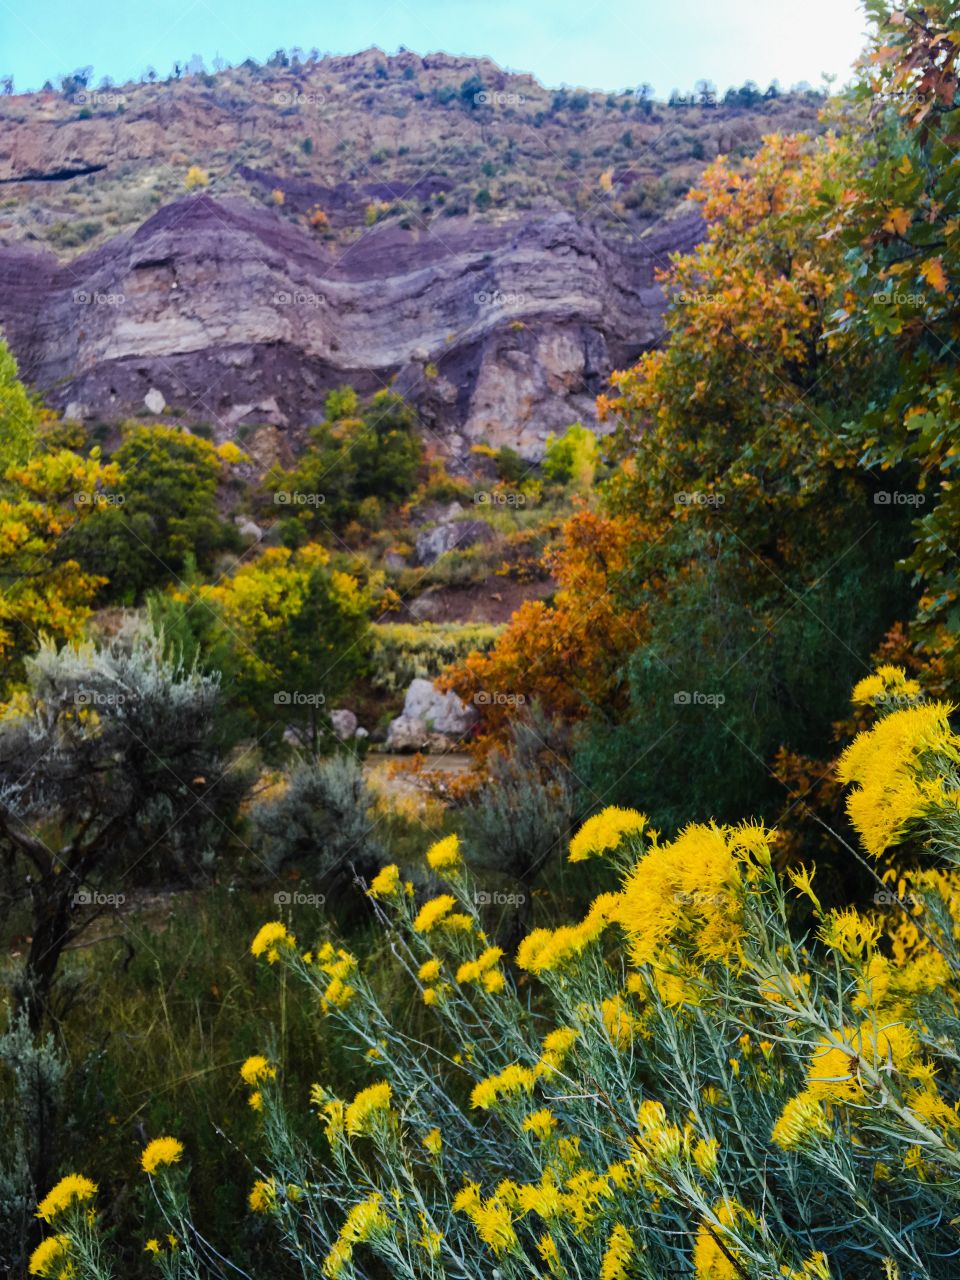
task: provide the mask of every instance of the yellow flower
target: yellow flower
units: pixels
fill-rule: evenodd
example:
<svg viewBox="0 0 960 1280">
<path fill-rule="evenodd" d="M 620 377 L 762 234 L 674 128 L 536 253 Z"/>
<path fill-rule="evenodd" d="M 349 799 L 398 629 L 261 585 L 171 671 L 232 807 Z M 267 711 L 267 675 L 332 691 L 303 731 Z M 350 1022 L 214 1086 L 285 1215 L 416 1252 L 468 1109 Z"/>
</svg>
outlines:
<svg viewBox="0 0 960 1280">
<path fill-rule="evenodd" d="M 822 910 L 820 900 L 814 892 L 812 886 L 812 882 L 816 869 L 815 864 L 809 868 L 802 867 L 788 870 L 788 875 L 794 886 L 811 900 L 818 912 Z"/>
<path fill-rule="evenodd" d="M 368 895 L 372 897 L 383 898 L 391 897 L 398 893 L 400 884 L 400 876 L 398 867 L 393 863 L 382 868 L 375 877 L 367 891 Z"/>
<path fill-rule="evenodd" d="M 538 1069 L 545 1074 L 561 1068 L 578 1037 L 579 1033 L 576 1029 L 568 1027 L 559 1027 L 547 1034 L 543 1041 L 543 1049 L 538 1065 Z"/>
<path fill-rule="evenodd" d="M 500 959 L 504 954 L 501 948 L 495 947 L 488 947 L 473 961 L 464 962 L 457 970 L 456 981 L 461 984 L 481 981 L 483 977 Z"/>
<path fill-rule="evenodd" d="M 256 958 L 264 954 L 269 964 L 275 963 L 279 957 L 279 950 L 281 946 L 291 948 L 295 946 L 295 937 L 287 931 L 286 927 L 280 922 L 274 921 L 263 925 L 258 932 L 251 944 L 251 952 Z"/>
<path fill-rule="evenodd" d="M 611 806 L 586 821 L 572 839 L 569 846 L 569 862 L 580 862 L 616 849 L 626 835 L 640 835 L 648 825 L 646 816 L 634 810 Z"/>
<path fill-rule="evenodd" d="M 960 759 L 958 740 L 951 732 L 948 718 L 953 708 L 944 703 L 932 703 L 902 709 L 887 715 L 868 731 L 859 734 L 842 755 L 837 770 L 840 781 L 847 784 L 858 784 L 848 797 L 847 807 L 851 820 L 868 852 L 877 856 L 902 839 L 910 825 L 944 802 L 945 794 L 941 779 L 924 776 L 927 760 L 939 754 L 954 762 Z"/>
<path fill-rule="evenodd" d="M 633 1036 L 640 1026 L 640 1020 L 635 1017 L 622 997 L 618 994 L 601 1002 L 601 1014 L 604 1027 L 613 1046 L 622 1051 L 628 1049 L 633 1040 Z"/>
<path fill-rule="evenodd" d="M 822 1038 L 816 1047 L 808 1065 L 808 1093 L 829 1100 L 857 1102 L 862 1096 L 861 1072 L 864 1068 L 876 1072 L 894 1067 L 897 1071 L 916 1068 L 918 1045 L 914 1033 L 902 1023 L 894 1023 L 879 1028 L 866 1020 L 858 1029 L 844 1028 L 840 1034 L 843 1042 L 841 1048 L 832 1039 Z"/>
<path fill-rule="evenodd" d="M 600 1264 L 599 1280 L 626 1280 L 627 1266 L 635 1252 L 634 1242 L 628 1230 L 622 1224 L 616 1223 L 613 1228 Z"/>
<path fill-rule="evenodd" d="M 439 1129 L 434 1127 L 422 1140 L 422 1146 L 432 1155 L 438 1155 L 442 1149 L 442 1137 Z"/>
<path fill-rule="evenodd" d="M 273 1211 L 276 1207 L 276 1185 L 273 1179 L 266 1180 L 258 1179 L 254 1183 L 248 1197 L 248 1204 L 251 1211 L 258 1213 L 267 1213 Z"/>
<path fill-rule="evenodd" d="M 426 987 L 422 993 L 422 999 L 425 1006 L 433 1006 L 437 1004 L 439 998 L 437 988 L 431 987 Z"/>
<path fill-rule="evenodd" d="M 907 700 L 920 695 L 920 684 L 916 681 L 907 679 L 903 668 L 887 665 L 878 668 L 876 673 L 861 680 L 854 688 L 851 699 L 855 705 L 868 705 L 887 700 Z"/>
<path fill-rule="evenodd" d="M 469 1217 L 482 1241 L 499 1257 L 504 1253 L 515 1249 L 518 1243 L 513 1224 L 513 1216 L 503 1196 L 495 1194 L 485 1202 L 480 1198 L 478 1184 L 469 1184 L 454 1199 L 453 1206 L 454 1212 L 463 1212 Z"/>
<path fill-rule="evenodd" d="M 718 1140 L 713 1138 L 698 1141 L 693 1150 L 693 1159 L 699 1170 L 707 1177 L 712 1177 L 716 1170 L 718 1157 Z"/>
<path fill-rule="evenodd" d="M 421 965 L 418 971 L 418 976 L 422 981 L 430 983 L 434 982 L 439 978 L 441 970 L 440 962 L 435 958 L 430 958 Z"/>
<path fill-rule="evenodd" d="M 271 1066 L 267 1058 L 261 1055 L 255 1055 L 248 1058 L 241 1067 L 240 1074 L 245 1083 L 252 1087 L 256 1085 L 263 1080 L 276 1078 L 276 1068 Z"/>
<path fill-rule="evenodd" d="M 536 1242 L 536 1247 L 541 1258 L 552 1274 L 559 1275 L 561 1270 L 561 1263 L 557 1246 L 552 1236 L 548 1233 L 544 1233 Z"/>
<path fill-rule="evenodd" d="M 340 1230 L 338 1237 L 323 1264 L 323 1274 L 331 1280 L 340 1275 L 351 1260 L 354 1246 L 368 1240 L 376 1234 L 384 1232 L 389 1226 L 389 1220 L 382 1206 L 382 1195 L 374 1192 L 351 1208 Z"/>
<path fill-rule="evenodd" d="M 713 1207 L 719 1225 L 702 1222 L 696 1234 L 693 1258 L 696 1280 L 740 1280 L 741 1272 L 728 1255 L 736 1259 L 738 1255 L 731 1238 L 731 1230 L 737 1227 L 741 1220 L 751 1225 L 756 1225 L 756 1219 L 735 1200 L 725 1199 Z M 718 1241 L 722 1241 L 726 1251 L 722 1248 Z"/>
<path fill-rule="evenodd" d="M 653 961 L 670 944 L 689 937 L 701 959 L 731 961 L 738 956 L 741 930 L 743 871 L 768 853 L 766 831 L 748 824 L 733 828 L 690 824 L 669 845 L 656 845 L 640 860 L 626 882 L 612 914 L 629 935 L 633 963 L 639 965 Z"/>
<path fill-rule="evenodd" d="M 813 1140 L 815 1136 L 830 1138 L 833 1132 L 827 1120 L 825 1111 L 816 1095 L 808 1091 L 804 1091 L 787 1102 L 781 1115 L 774 1126 L 771 1136 L 773 1142 L 785 1150 L 794 1150 Z"/>
<path fill-rule="evenodd" d="M 253 1092 L 248 1099 L 248 1104 L 254 1111 L 261 1112 L 263 1109 L 263 1097 L 262 1092 L 258 1089 Z"/>
<path fill-rule="evenodd" d="M 595 900 L 583 921 L 573 926 L 561 926 L 556 929 L 535 929 L 521 943 L 517 953 L 517 965 L 535 974 L 561 969 L 575 962 L 592 943 L 598 940 L 611 920 L 619 903 L 620 895 L 604 894 Z"/>
<path fill-rule="evenodd" d="M 474 1088 L 471 1094 L 471 1106 L 476 1109 L 488 1110 L 496 1106 L 503 1098 L 511 1096 L 521 1091 L 531 1092 L 538 1074 L 532 1069 L 523 1067 L 518 1064 L 511 1064 L 498 1073 L 479 1082 Z"/>
<path fill-rule="evenodd" d="M 851 962 L 859 960 L 874 948 L 881 932 L 880 925 L 859 915 L 855 909 L 850 908 L 840 911 L 836 910 L 829 913 L 819 932 L 820 939 L 829 947 L 837 951 Z"/>
<path fill-rule="evenodd" d="M 152 1238 L 147 1240 L 144 1247 L 144 1251 L 156 1256 L 160 1255 L 161 1249 L 159 1241 L 157 1238 Z"/>
<path fill-rule="evenodd" d="M 448 893 L 431 899 L 423 905 L 414 921 L 413 927 L 417 932 L 428 933 L 434 929 L 452 909 L 456 904 L 456 899 Z"/>
<path fill-rule="evenodd" d="M 432 1258 L 437 1258 L 440 1253 L 440 1247 L 443 1241 L 443 1234 L 430 1227 L 429 1221 L 424 1213 L 420 1212 L 418 1216 L 421 1228 L 421 1235 L 417 1238 L 416 1243 L 422 1249 Z"/>
<path fill-rule="evenodd" d="M 69 1276 L 72 1272 L 72 1267 L 68 1260 L 72 1242 L 70 1236 L 65 1233 L 45 1238 L 35 1249 L 31 1255 L 28 1267 L 29 1275 L 48 1278 Z"/>
<path fill-rule="evenodd" d="M 392 1093 L 390 1084 L 384 1081 L 373 1084 L 358 1092 L 345 1111 L 345 1124 L 347 1132 L 352 1136 L 360 1136 L 369 1133 L 380 1114 L 389 1112 Z"/>
<path fill-rule="evenodd" d="M 160 1167 L 179 1162 L 182 1157 L 184 1150 L 182 1143 L 173 1137 L 166 1136 L 152 1140 L 144 1150 L 141 1157 L 141 1166 L 146 1173 L 152 1175 Z"/>
<path fill-rule="evenodd" d="M 459 839 L 456 834 L 452 834 L 434 843 L 427 852 L 426 856 L 429 866 L 434 870 L 440 872 L 448 872 L 456 870 L 462 865 L 460 850 Z"/>
<path fill-rule="evenodd" d="M 53 1221 L 54 1217 L 75 1203 L 83 1203 L 92 1199 L 96 1195 L 98 1188 L 92 1180 L 77 1174 L 69 1174 L 62 1179 L 47 1194 L 37 1207 L 36 1216 L 49 1223 Z"/>
<path fill-rule="evenodd" d="M 538 1138 L 543 1139 L 549 1137 L 556 1127 L 556 1119 L 548 1109 L 541 1109 L 525 1117 L 522 1126 L 524 1131 L 532 1133 Z"/>
</svg>

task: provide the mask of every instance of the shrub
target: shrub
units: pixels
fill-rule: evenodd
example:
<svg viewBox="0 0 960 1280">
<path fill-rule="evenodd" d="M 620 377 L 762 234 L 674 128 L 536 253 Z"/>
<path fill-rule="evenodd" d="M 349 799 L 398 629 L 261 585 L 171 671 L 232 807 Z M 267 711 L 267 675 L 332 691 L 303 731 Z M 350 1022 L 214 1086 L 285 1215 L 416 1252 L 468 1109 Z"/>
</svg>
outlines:
<svg viewBox="0 0 960 1280">
<path fill-rule="evenodd" d="M 402 692 L 416 678 L 434 679 L 451 663 L 463 661 L 470 653 L 487 651 L 494 643 L 502 628 L 487 623 L 443 624 L 380 623 L 372 628 L 371 670 L 374 684 L 390 693 Z"/>
<path fill-rule="evenodd" d="M 277 871 L 292 862 L 308 868 L 317 882 L 328 880 L 355 866 L 365 870 L 381 853 L 371 814 L 374 798 L 365 783 L 361 765 L 352 754 L 340 753 L 327 759 L 298 763 L 284 780 L 280 794 L 262 800 L 250 809 L 251 824 L 269 867 Z"/>
<path fill-rule="evenodd" d="M 312 495 L 312 501 L 296 506 L 296 518 L 312 533 L 343 529 L 349 522 L 358 518 L 362 502 L 373 497 L 385 505 L 403 502 L 413 491 L 422 460 L 422 445 L 412 409 L 395 393 L 380 391 L 362 409 L 354 389 L 346 387 L 330 393 L 325 404 L 325 422 L 310 430 L 308 446 L 293 472 L 271 472 L 264 482 L 272 505 L 278 493 Z"/>
<path fill-rule="evenodd" d="M 447 891 L 417 906 L 395 866 L 384 867 L 367 889 L 398 959 L 394 983 L 418 995 L 431 1020 L 428 1034 L 387 1013 L 372 972 L 328 941 L 305 953 L 282 921 L 265 923 L 251 943 L 253 956 L 297 980 L 328 1023 L 367 1048 L 367 1068 L 344 1099 L 317 1080 L 309 1091 L 318 1136 L 294 1142 L 278 1078 L 285 1064 L 264 1054 L 264 1033 L 254 1037 L 240 1076 L 263 1119 L 263 1155 L 248 1200 L 311 1277 L 383 1273 L 412 1280 L 450 1270 L 463 1277 L 541 1273 L 653 1280 L 679 1273 L 705 1280 L 861 1280 L 912 1275 L 944 1280 L 953 1276 L 960 1054 L 957 1047 L 960 888 L 960 738 L 950 730 L 946 705 L 922 703 L 901 670 L 888 669 L 860 683 L 854 694 L 862 708 L 887 712 L 852 744 L 839 765 L 865 858 L 883 870 L 896 847 L 906 845 L 907 860 L 876 879 L 875 911 L 823 910 L 809 868 L 782 878 L 774 869 L 777 834 L 755 824 L 689 826 L 665 843 L 639 813 L 607 808 L 586 823 L 569 846 L 571 863 L 597 860 L 618 874 L 619 888 L 599 896 L 579 923 L 533 930 L 516 952 L 522 987 L 479 926 L 475 885 L 455 836 L 438 841 L 426 856 Z M 42 1248 L 70 1259 L 80 1277 L 102 1277 L 93 1183 L 73 1174 L 50 1193 L 39 1210 L 54 1232 Z M 178 1263 L 195 1276 L 208 1242 L 188 1226 L 186 1152 L 174 1136 L 147 1146 L 142 1163 L 165 1219 L 178 1226 Z"/>
<path fill-rule="evenodd" d="M 181 577 L 190 561 L 209 571 L 218 552 L 241 548 L 236 528 L 221 518 L 218 502 L 220 487 L 230 467 L 245 457 L 231 442 L 218 448 L 198 435 L 175 427 L 127 425 L 122 443 L 110 460 L 119 471 L 116 481 L 97 495 L 97 519 L 83 523 L 70 544 L 85 570 L 108 579 L 101 593 L 104 600 L 131 604 L 139 600 L 147 589 Z"/>
<path fill-rule="evenodd" d="M 542 468 L 545 477 L 549 482 L 571 487 L 585 492 L 592 486 L 596 470 L 598 455 L 597 441 L 593 432 L 578 423 L 569 427 L 559 439 L 551 434 L 547 439 Z"/>
<path fill-rule="evenodd" d="M 99 648 L 88 644 L 58 648 L 47 640 L 26 664 L 27 686 L 0 710 L 0 850 L 9 906 L 26 898 L 32 917 L 31 939 L 18 989 L 20 1005 L 29 1009 L 33 1026 L 47 1009 L 61 951 L 108 906 L 115 906 L 123 887 L 158 871 L 189 880 L 208 873 L 248 780 L 240 763 L 223 761 L 212 742 L 213 712 L 220 690 L 216 679 L 182 667 L 165 656 L 160 638 L 146 631 Z"/>
</svg>

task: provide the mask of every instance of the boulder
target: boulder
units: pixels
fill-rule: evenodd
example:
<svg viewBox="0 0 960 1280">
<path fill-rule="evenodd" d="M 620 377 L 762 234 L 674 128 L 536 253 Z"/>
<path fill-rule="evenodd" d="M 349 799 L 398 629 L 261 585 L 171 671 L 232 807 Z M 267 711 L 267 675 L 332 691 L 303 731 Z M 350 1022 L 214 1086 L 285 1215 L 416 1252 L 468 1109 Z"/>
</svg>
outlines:
<svg viewBox="0 0 960 1280">
<path fill-rule="evenodd" d="M 151 387 L 144 397 L 144 404 L 146 408 L 151 414 L 158 415 L 162 413 L 166 407 L 166 401 L 161 391 L 155 387 Z"/>
<path fill-rule="evenodd" d="M 235 517 L 235 523 L 241 537 L 252 545 L 260 541 L 263 535 L 263 531 L 260 526 L 253 521 L 243 517 Z"/>
<path fill-rule="evenodd" d="M 455 693 L 439 691 L 430 680 L 419 678 L 413 680 L 406 693 L 402 714 L 390 723 L 386 741 L 387 749 L 396 751 L 430 749 L 444 749 L 464 737 L 477 719 L 477 710 L 464 704 Z"/>
<path fill-rule="evenodd" d="M 346 741 L 358 735 L 358 721 L 356 715 L 348 709 L 334 709 L 329 714 L 332 727 L 337 738 L 342 741 Z"/>
<path fill-rule="evenodd" d="M 466 548 L 482 542 L 490 542 L 493 538 L 493 531 L 486 522 L 479 520 L 465 520 L 456 522 L 442 523 L 420 534 L 416 539 L 417 562 L 422 566 L 431 565 L 442 555 L 452 550 Z"/>
</svg>

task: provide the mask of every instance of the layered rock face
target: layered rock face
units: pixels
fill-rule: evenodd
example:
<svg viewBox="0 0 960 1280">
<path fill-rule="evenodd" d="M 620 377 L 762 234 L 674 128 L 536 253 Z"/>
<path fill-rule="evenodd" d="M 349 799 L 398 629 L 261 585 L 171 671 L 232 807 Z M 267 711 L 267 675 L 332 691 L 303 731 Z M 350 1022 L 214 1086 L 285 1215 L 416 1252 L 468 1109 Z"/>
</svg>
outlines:
<svg viewBox="0 0 960 1280">
<path fill-rule="evenodd" d="M 547 435 L 580 419 L 595 426 L 594 399 L 611 371 L 632 361 L 661 336 L 664 300 L 654 276 L 672 251 L 692 248 L 703 229 L 692 213 L 662 223 L 644 236 L 613 238 L 563 210 L 549 209 L 486 223 L 464 216 L 406 230 L 394 224 L 367 229 L 348 245 L 320 240 L 279 213 L 238 197 L 215 199 L 202 193 L 172 202 L 138 227 L 65 264 L 20 242 L 0 248 L 0 323 L 28 381 L 69 416 L 108 421 L 158 412 L 210 425 L 218 439 L 231 438 L 242 424 L 267 423 L 292 433 L 320 419 L 325 392 L 346 382 L 367 393 L 391 385 L 416 406 L 426 433 L 454 457 L 481 439 L 537 457 Z"/>
</svg>

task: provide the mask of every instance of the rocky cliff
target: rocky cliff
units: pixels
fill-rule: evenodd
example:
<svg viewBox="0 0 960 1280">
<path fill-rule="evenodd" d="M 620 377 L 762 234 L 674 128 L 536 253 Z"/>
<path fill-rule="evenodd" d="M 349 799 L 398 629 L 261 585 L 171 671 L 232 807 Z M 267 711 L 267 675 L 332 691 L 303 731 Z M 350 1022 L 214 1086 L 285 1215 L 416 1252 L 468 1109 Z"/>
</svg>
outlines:
<svg viewBox="0 0 960 1280">
<path fill-rule="evenodd" d="M 446 220 L 441 233 L 375 227 L 344 252 L 316 240 L 268 211 L 241 201 L 199 195 L 170 204 L 137 229 L 67 263 L 21 248 L 0 251 L 0 319 L 27 380 L 70 417 L 109 420 L 145 413 L 145 406 L 211 425 L 219 436 L 232 436 L 243 422 L 295 428 L 319 419 L 326 391 L 345 382 L 369 392 L 391 384 L 417 406 L 425 428 L 442 436 L 454 454 L 476 440 L 512 445 L 532 456 L 550 430 L 561 430 L 577 417 L 593 422 L 593 400 L 611 369 L 625 364 L 659 337 L 663 300 L 653 275 L 672 249 L 691 247 L 701 231 L 695 216 L 682 217 L 633 242 L 612 243 L 565 211 L 481 226 L 466 218 Z"/>
<path fill-rule="evenodd" d="M 654 277 L 673 251 L 692 248 L 703 229 L 679 198 L 710 156 L 730 147 L 746 153 L 768 129 L 803 123 L 815 106 L 785 99 L 745 112 L 699 109 L 682 114 L 623 95 L 558 94 L 482 61 L 402 54 L 390 59 L 374 50 L 350 59 L 324 59 L 285 68 L 237 68 L 219 75 L 63 97 L 46 94 L 0 99 L 0 320 L 27 380 L 68 416 L 105 423 L 148 414 L 209 426 L 220 439 L 259 423 L 278 427 L 295 445 L 300 429 L 318 418 L 326 391 L 347 381 L 366 393 L 390 384 L 416 405 L 426 431 L 453 456 L 480 439 L 538 455 L 546 436 L 578 418 L 594 424 L 594 399 L 612 369 L 628 363 L 661 336 L 663 299 Z"/>
</svg>

